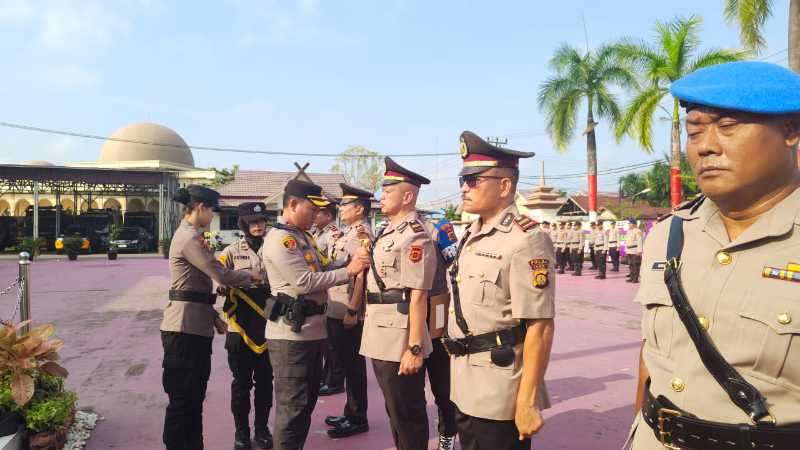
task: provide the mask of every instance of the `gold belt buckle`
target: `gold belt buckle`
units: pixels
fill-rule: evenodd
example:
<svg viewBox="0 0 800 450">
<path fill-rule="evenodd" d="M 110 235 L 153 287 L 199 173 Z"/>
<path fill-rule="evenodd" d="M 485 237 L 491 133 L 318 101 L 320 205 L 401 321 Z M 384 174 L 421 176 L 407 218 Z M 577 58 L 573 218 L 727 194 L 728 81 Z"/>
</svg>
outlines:
<svg viewBox="0 0 800 450">
<path fill-rule="evenodd" d="M 681 448 L 667 442 L 667 438 L 671 435 L 671 432 L 664 431 L 664 425 L 668 420 L 682 416 L 681 412 L 671 409 L 665 408 L 661 408 L 657 411 L 658 419 L 658 426 L 660 443 L 666 448 L 672 450 L 681 450 Z"/>
</svg>

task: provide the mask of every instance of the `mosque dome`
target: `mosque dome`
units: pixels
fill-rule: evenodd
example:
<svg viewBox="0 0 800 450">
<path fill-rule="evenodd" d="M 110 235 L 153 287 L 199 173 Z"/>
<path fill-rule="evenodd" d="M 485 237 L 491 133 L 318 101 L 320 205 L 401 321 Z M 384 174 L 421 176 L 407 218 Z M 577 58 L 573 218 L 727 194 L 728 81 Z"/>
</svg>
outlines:
<svg viewBox="0 0 800 450">
<path fill-rule="evenodd" d="M 151 123 L 136 123 L 125 126 L 113 133 L 103 146 L 100 153 L 99 162 L 103 163 L 129 161 L 135 161 L 158 160 L 188 166 L 194 166 L 194 159 L 191 151 L 181 136 L 174 131 L 162 125 Z"/>
</svg>

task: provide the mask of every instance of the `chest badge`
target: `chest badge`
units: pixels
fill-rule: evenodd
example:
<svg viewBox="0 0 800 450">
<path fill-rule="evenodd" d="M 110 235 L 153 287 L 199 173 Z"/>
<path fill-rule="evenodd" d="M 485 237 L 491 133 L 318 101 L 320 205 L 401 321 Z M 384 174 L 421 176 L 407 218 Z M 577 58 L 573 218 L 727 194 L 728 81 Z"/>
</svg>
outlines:
<svg viewBox="0 0 800 450">
<path fill-rule="evenodd" d="M 796 282 L 800 283 L 800 264 L 794 263 L 789 263 L 785 269 L 771 267 L 765 266 L 762 270 L 762 277 L 775 279 L 779 280 Z"/>
</svg>

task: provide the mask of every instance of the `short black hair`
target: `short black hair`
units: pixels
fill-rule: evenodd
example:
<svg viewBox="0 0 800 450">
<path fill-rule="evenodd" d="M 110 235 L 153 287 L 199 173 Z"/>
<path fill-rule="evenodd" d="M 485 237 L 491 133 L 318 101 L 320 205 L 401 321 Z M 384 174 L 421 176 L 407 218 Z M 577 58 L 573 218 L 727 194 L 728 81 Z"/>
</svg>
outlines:
<svg viewBox="0 0 800 450">
<path fill-rule="evenodd" d="M 295 199 L 299 201 L 305 200 L 307 199 L 288 194 L 284 194 L 283 199 L 283 208 L 284 208 L 288 207 L 291 200 L 291 199 Z"/>
</svg>

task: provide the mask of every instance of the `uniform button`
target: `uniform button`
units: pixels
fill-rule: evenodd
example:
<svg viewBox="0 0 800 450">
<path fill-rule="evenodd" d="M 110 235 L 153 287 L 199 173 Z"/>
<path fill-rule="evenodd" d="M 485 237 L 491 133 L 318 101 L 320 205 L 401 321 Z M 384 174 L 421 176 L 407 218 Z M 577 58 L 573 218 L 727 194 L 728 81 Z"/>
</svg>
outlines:
<svg viewBox="0 0 800 450">
<path fill-rule="evenodd" d="M 470 246 L 466 246 L 465 249 L 468 253 L 469 252 L 471 248 Z"/>
<path fill-rule="evenodd" d="M 707 331 L 710 327 L 710 323 L 709 319 L 704 316 L 700 315 L 699 317 L 698 315 L 698 320 L 702 328 Z"/>
<path fill-rule="evenodd" d="M 787 325 L 791 323 L 792 322 L 792 318 L 790 314 L 788 313 L 782 313 L 778 315 L 777 320 L 779 324 L 783 325 Z"/>
<path fill-rule="evenodd" d="M 391 326 L 389 327 L 393 326 L 393 322 L 389 321 L 388 324 L 388 326 Z"/>
<path fill-rule="evenodd" d="M 733 259 L 733 257 L 728 253 L 724 251 L 721 251 L 716 254 L 716 258 L 719 264 L 724 265 L 728 265 L 732 263 Z"/>
<path fill-rule="evenodd" d="M 676 392 L 682 392 L 685 388 L 685 384 L 684 382 L 681 378 L 675 377 L 671 379 L 671 385 L 672 389 Z"/>
<path fill-rule="evenodd" d="M 450 306 L 452 307 L 449 307 L 449 313 L 455 313 L 455 311 L 454 307 Z"/>
<path fill-rule="evenodd" d="M 484 278 L 485 276 L 485 274 L 484 273 L 480 273 L 480 278 Z"/>
<path fill-rule="evenodd" d="M 457 275 L 455 278 L 456 282 L 460 282 L 460 275 Z"/>
</svg>

